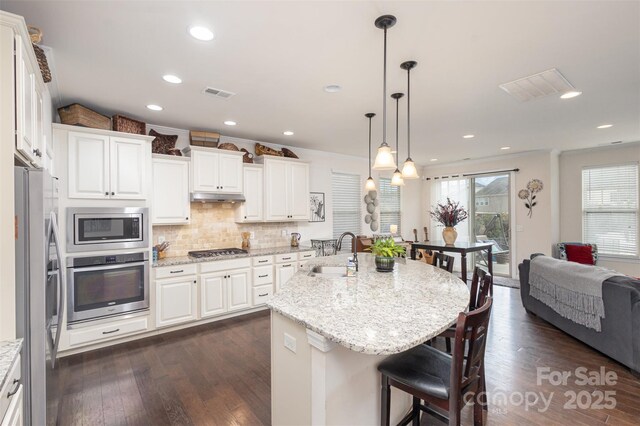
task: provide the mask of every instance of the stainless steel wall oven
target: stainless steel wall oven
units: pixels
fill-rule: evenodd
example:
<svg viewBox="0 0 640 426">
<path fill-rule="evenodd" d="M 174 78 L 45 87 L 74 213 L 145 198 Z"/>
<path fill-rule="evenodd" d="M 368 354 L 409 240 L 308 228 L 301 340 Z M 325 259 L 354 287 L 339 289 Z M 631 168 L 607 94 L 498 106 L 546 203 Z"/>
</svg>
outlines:
<svg viewBox="0 0 640 426">
<path fill-rule="evenodd" d="M 149 269 L 148 252 L 142 252 L 82 257 L 67 257 L 67 319 L 69 324 L 77 322 L 133 312 L 149 308 Z"/>
</svg>

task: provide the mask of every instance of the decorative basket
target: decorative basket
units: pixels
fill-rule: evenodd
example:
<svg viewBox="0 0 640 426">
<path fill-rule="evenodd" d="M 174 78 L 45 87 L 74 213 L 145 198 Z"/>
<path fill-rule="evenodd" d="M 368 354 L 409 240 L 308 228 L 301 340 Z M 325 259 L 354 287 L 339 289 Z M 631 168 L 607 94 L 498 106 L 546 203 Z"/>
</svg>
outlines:
<svg viewBox="0 0 640 426">
<path fill-rule="evenodd" d="M 283 147 L 281 150 L 283 154 L 283 156 L 287 158 L 291 158 L 298 159 L 299 157 L 292 151 L 288 149 Z"/>
<path fill-rule="evenodd" d="M 255 149 L 256 155 L 260 156 L 265 155 L 276 156 L 281 157 L 284 155 L 282 151 L 278 151 L 269 147 L 263 145 L 258 143 L 255 144 Z"/>
<path fill-rule="evenodd" d="M 122 132 L 135 134 L 146 135 L 146 123 L 137 120 L 121 115 L 116 114 L 112 118 L 112 130 Z"/>
<path fill-rule="evenodd" d="M 52 81 L 52 77 L 51 72 L 49 68 L 47 59 L 44 50 L 35 43 L 41 43 L 42 37 L 42 31 L 38 28 L 34 26 L 28 26 L 28 30 L 33 47 L 44 82 L 48 83 Z"/>
<path fill-rule="evenodd" d="M 253 161 L 254 155 L 244 148 L 243 147 L 240 151 L 245 153 L 243 157 L 243 163 L 251 164 L 255 161 Z"/>
<path fill-rule="evenodd" d="M 237 146 L 231 143 L 223 143 L 218 146 L 218 149 L 224 150 L 235 151 L 239 152 L 240 150 Z"/>
<path fill-rule="evenodd" d="M 73 125 L 106 130 L 111 130 L 111 119 L 108 117 L 98 113 L 82 105 L 76 103 L 63 107 L 57 109 L 62 123 L 64 124 Z"/>
<path fill-rule="evenodd" d="M 219 133 L 203 131 L 190 131 L 190 145 L 194 146 L 209 147 L 214 148 L 218 147 L 220 137 Z"/>
</svg>

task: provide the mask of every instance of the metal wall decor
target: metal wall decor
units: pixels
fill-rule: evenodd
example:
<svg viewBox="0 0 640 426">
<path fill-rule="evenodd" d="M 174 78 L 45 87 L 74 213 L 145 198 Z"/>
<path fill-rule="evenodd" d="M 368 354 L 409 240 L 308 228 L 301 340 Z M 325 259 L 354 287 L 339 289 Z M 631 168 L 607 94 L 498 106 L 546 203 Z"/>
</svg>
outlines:
<svg viewBox="0 0 640 426">
<path fill-rule="evenodd" d="M 325 204 L 325 193 L 319 192 L 310 192 L 310 218 L 309 222 L 324 222 L 325 220 L 326 207 Z"/>
<path fill-rule="evenodd" d="M 379 229 L 379 216 L 376 210 L 379 205 L 379 200 L 377 196 L 377 191 L 371 190 L 365 195 L 364 200 L 366 207 L 367 212 L 365 215 L 365 223 L 367 223 L 372 231 L 375 232 Z"/>
</svg>

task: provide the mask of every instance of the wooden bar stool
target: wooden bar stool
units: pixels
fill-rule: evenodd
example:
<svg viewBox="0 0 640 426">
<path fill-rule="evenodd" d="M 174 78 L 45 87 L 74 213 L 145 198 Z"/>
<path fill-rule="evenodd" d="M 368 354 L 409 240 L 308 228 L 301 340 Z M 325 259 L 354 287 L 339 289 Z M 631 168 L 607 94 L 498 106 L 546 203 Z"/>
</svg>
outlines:
<svg viewBox="0 0 640 426">
<path fill-rule="evenodd" d="M 405 352 L 388 357 L 377 367 L 382 375 L 381 404 L 381 425 L 386 426 L 390 424 L 390 387 L 392 386 L 413 395 L 413 410 L 399 423 L 405 425 L 411 422 L 416 426 L 420 424 L 420 415 L 422 411 L 434 414 L 437 418 L 447 421 L 449 425 L 460 425 L 460 413 L 463 406 L 463 397 L 473 391 L 474 412 L 474 425 L 483 425 L 483 412 L 479 394 L 482 390 L 482 384 L 484 368 L 484 358 L 492 301 L 490 296 L 483 306 L 471 312 L 458 314 L 453 355 L 449 355 L 430 346 L 422 344 Z"/>
</svg>

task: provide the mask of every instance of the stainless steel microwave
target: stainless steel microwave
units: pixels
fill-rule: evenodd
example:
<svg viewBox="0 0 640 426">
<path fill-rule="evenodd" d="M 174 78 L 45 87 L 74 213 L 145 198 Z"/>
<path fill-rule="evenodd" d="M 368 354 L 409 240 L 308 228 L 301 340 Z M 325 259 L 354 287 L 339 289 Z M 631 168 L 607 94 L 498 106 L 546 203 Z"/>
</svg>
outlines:
<svg viewBox="0 0 640 426">
<path fill-rule="evenodd" d="M 96 251 L 118 249 L 148 248 L 148 221 L 149 217 L 147 208 L 134 208 L 130 207 L 116 208 L 85 208 L 67 208 L 67 252 Z"/>
</svg>

